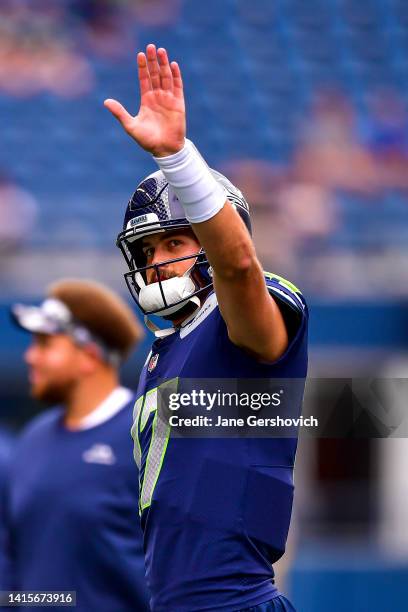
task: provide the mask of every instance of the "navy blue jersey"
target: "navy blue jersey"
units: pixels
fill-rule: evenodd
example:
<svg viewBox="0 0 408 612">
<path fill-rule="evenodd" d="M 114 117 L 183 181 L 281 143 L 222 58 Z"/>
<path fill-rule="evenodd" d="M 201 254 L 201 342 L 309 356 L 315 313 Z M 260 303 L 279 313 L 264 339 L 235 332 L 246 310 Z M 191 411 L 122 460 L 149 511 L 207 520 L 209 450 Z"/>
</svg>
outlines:
<svg viewBox="0 0 408 612">
<path fill-rule="evenodd" d="M 7 469 L 10 453 L 12 448 L 13 440 L 13 436 L 7 430 L 0 428 L 0 483 L 3 483 Z"/>
<path fill-rule="evenodd" d="M 140 468 L 140 509 L 144 541 L 148 587 L 152 594 L 150 605 L 154 612 L 232 611 L 247 608 L 271 599 L 278 594 L 273 582 L 272 564 L 283 554 L 290 521 L 293 495 L 293 470 L 296 448 L 296 438 L 261 439 L 181 438 L 173 435 L 167 420 L 157 419 L 157 387 L 164 381 L 174 379 L 290 378 L 305 379 L 307 368 L 307 309 L 301 294 L 293 285 L 274 275 L 266 274 L 266 282 L 270 292 L 279 304 L 289 331 L 290 343 L 284 355 L 273 364 L 260 363 L 230 342 L 214 293 L 210 295 L 192 321 L 174 333 L 155 341 L 140 378 L 132 430 L 135 458 Z"/>
<path fill-rule="evenodd" d="M 149 610 L 147 591 L 145 584 L 142 536 L 137 508 L 138 498 L 138 473 L 132 457 L 132 446 L 129 434 L 133 405 L 133 401 L 104 422 L 89 429 L 70 431 L 63 424 L 61 409 L 54 409 L 39 416 L 31 423 L 19 439 L 10 469 L 7 498 L 7 530 L 11 572 L 10 582 L 4 585 L 0 576 L 0 589 L 21 590 L 73 590 L 77 592 L 77 610 L 83 612 L 98 611 L 143 612 Z"/>
</svg>

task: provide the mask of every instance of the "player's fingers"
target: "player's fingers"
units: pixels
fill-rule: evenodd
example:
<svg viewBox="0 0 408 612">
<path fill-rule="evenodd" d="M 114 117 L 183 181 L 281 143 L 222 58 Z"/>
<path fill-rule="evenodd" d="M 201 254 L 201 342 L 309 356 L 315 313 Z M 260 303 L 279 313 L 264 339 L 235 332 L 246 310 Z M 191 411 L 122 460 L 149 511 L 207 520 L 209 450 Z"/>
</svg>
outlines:
<svg viewBox="0 0 408 612">
<path fill-rule="evenodd" d="M 142 97 L 146 93 L 152 89 L 152 86 L 150 78 L 146 56 L 143 52 L 139 52 L 137 57 L 138 71 L 139 82 L 140 88 L 140 93 Z"/>
<path fill-rule="evenodd" d="M 161 83 L 161 87 L 165 90 L 172 91 L 173 87 L 173 81 L 172 72 L 170 67 L 166 50 L 163 48 L 158 48 L 157 55 L 159 64 Z"/>
<path fill-rule="evenodd" d="M 149 44 L 146 49 L 146 53 L 149 73 L 152 86 L 153 90 L 160 89 L 160 72 L 155 45 Z"/>
<path fill-rule="evenodd" d="M 104 102 L 104 106 L 114 115 L 117 120 L 121 123 L 125 130 L 128 130 L 133 120 L 133 118 L 123 106 L 117 101 L 113 99 L 106 99 Z"/>
<path fill-rule="evenodd" d="M 181 73 L 180 69 L 177 63 L 178 62 L 173 61 L 170 65 L 171 70 L 173 78 L 173 88 L 174 94 L 178 97 L 182 98 L 183 96 L 183 85 Z"/>
</svg>

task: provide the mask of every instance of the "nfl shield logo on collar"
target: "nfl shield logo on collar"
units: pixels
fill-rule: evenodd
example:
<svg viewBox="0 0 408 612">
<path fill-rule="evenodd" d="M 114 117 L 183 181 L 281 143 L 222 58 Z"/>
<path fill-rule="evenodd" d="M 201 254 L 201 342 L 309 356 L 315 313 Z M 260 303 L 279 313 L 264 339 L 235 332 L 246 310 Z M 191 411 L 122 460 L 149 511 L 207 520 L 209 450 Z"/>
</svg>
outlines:
<svg viewBox="0 0 408 612">
<path fill-rule="evenodd" d="M 151 373 L 156 366 L 158 361 L 159 355 L 158 353 L 157 353 L 150 358 L 148 365 L 148 372 Z"/>
</svg>

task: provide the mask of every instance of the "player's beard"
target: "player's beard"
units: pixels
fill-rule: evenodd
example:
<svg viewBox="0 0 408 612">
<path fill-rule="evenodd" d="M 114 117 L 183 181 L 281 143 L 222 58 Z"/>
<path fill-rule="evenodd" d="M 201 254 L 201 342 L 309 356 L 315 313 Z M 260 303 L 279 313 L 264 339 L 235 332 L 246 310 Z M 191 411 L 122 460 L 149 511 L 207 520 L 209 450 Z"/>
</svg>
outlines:
<svg viewBox="0 0 408 612">
<path fill-rule="evenodd" d="M 46 381 L 38 383 L 32 383 L 30 387 L 30 393 L 33 398 L 48 405 L 62 404 L 62 405 L 66 404 L 73 387 L 73 381 L 67 380 L 62 381 Z"/>
</svg>

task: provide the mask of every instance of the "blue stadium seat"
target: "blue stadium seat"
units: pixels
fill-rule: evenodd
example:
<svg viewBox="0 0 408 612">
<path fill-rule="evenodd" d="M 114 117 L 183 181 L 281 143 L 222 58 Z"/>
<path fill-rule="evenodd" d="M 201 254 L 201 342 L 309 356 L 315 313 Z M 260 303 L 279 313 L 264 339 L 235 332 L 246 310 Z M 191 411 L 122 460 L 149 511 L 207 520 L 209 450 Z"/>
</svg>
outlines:
<svg viewBox="0 0 408 612">
<path fill-rule="evenodd" d="M 139 48 L 153 40 L 169 49 L 170 54 L 179 60 L 183 69 L 188 110 L 189 134 L 214 166 L 229 157 L 251 156 L 286 163 L 292 158 L 298 117 L 303 117 L 307 102 L 318 87 L 335 83 L 351 100 L 362 117 L 367 110 L 367 95 L 381 85 L 392 85 L 408 103 L 408 4 L 406 0 L 260 0 L 207 0 L 203 3 L 185 0 L 177 22 L 169 26 L 146 27 L 138 24 L 135 34 Z M 90 58 L 97 79 L 94 91 L 78 99 L 64 100 L 52 95 L 37 95 L 28 100 L 0 95 L 0 114 L 7 119 L 2 127 L 1 164 L 14 170 L 17 179 L 36 194 L 41 203 L 41 213 L 35 240 L 46 243 L 50 219 L 65 241 L 80 243 L 87 234 L 98 243 L 111 241 L 111 204 L 119 199 L 125 201 L 139 179 L 154 169 L 153 163 L 121 130 L 102 105 L 104 97 L 117 97 L 133 112 L 137 112 L 138 100 L 137 74 L 135 61 L 112 61 Z M 383 228 L 383 236 L 404 236 L 403 225 L 407 223 L 405 198 L 393 193 L 380 205 L 371 208 L 348 194 L 339 195 L 345 214 L 345 228 L 332 240 L 358 248 L 359 236 L 367 249 L 374 240 L 375 232 Z M 102 192 L 106 195 L 98 201 L 99 211 L 96 232 L 91 220 L 94 213 L 93 194 Z M 55 207 L 55 200 L 63 192 L 71 206 Z M 73 211 L 77 230 L 69 238 L 64 231 L 65 224 L 73 229 Z M 367 222 L 368 210 L 376 215 Z M 78 193 L 87 197 L 77 201 Z"/>
</svg>

